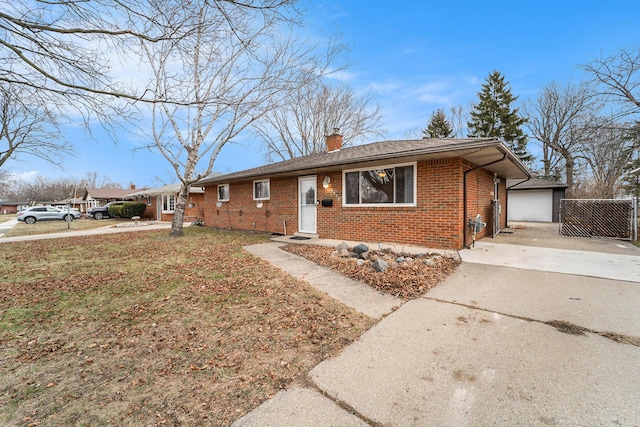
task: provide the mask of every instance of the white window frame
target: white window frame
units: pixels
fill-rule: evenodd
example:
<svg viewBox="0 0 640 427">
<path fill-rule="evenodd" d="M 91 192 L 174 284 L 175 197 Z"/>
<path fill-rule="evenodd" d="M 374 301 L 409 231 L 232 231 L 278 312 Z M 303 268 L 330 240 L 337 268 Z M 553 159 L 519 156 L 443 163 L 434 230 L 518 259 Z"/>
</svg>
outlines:
<svg viewBox="0 0 640 427">
<path fill-rule="evenodd" d="M 172 194 L 163 194 L 162 197 L 162 213 L 174 213 L 175 210 L 176 196 Z"/>
<path fill-rule="evenodd" d="M 219 184 L 217 187 L 217 195 L 218 199 L 217 200 L 221 202 L 228 202 L 230 197 L 230 188 L 228 183 L 226 184 Z M 226 188 L 226 198 L 220 198 L 220 189 L 222 188 Z"/>
<path fill-rule="evenodd" d="M 147 195 L 146 198 L 146 202 L 147 206 L 151 206 L 152 204 L 152 197 L 151 195 Z"/>
<path fill-rule="evenodd" d="M 342 198 L 344 207 L 375 207 L 379 208 L 386 207 L 413 207 L 417 206 L 417 162 L 405 163 L 389 164 L 345 170 L 342 171 Z M 413 166 L 413 203 L 364 203 L 347 203 L 347 180 L 346 175 L 347 173 L 386 169 L 401 167 L 405 167 L 408 166 Z M 359 198 L 361 201 L 361 195 L 359 192 Z"/>
<path fill-rule="evenodd" d="M 259 180 L 255 180 L 254 179 L 252 188 L 253 196 L 253 200 L 270 200 L 270 179 L 263 179 Z M 256 189 L 256 184 L 258 184 L 259 183 L 266 183 L 267 187 L 267 193 L 266 197 L 257 197 Z"/>
</svg>

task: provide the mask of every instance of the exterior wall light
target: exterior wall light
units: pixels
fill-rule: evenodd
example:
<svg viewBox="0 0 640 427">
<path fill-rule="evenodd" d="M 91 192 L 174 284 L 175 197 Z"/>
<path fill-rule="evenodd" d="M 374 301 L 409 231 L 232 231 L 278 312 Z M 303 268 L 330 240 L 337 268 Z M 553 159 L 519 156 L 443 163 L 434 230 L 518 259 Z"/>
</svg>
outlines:
<svg viewBox="0 0 640 427">
<path fill-rule="evenodd" d="M 323 188 L 325 188 L 325 189 L 329 187 L 331 180 L 329 176 L 325 176 L 323 182 Z"/>
</svg>

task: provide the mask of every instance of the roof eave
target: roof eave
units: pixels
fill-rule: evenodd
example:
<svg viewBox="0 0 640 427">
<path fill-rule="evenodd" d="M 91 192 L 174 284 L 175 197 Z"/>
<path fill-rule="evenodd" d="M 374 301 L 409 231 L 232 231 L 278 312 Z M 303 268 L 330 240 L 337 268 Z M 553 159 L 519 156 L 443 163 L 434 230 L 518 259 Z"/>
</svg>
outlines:
<svg viewBox="0 0 640 427">
<path fill-rule="evenodd" d="M 498 139 L 484 139 L 468 143 L 461 147 L 441 146 L 420 148 L 406 151 L 372 155 L 349 159 L 338 159 L 330 163 L 319 165 L 315 167 L 299 167 L 294 165 L 290 168 L 286 168 L 274 171 L 263 171 L 261 167 L 239 172 L 207 178 L 200 181 L 195 185 L 207 187 L 226 182 L 232 182 L 253 179 L 260 177 L 288 176 L 303 173 L 312 173 L 333 170 L 338 167 L 383 163 L 389 160 L 440 158 L 445 157 L 463 157 L 487 148 L 497 147 L 501 152 L 507 154 L 508 160 L 512 162 L 521 173 L 513 175 L 516 178 L 531 177 L 530 172 L 510 150 Z M 446 153 L 446 156 L 438 156 Z"/>
</svg>

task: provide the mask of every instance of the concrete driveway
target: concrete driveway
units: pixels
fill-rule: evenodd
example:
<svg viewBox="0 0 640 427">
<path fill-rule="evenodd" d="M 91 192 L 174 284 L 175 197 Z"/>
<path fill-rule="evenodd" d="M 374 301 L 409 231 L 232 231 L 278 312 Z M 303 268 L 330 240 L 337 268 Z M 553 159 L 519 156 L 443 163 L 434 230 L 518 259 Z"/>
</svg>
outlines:
<svg viewBox="0 0 640 427">
<path fill-rule="evenodd" d="M 382 320 L 337 357 L 320 364 L 310 372 L 310 385 L 283 392 L 240 421 L 236 425 L 269 425 L 488 426 L 640 426 L 640 312 L 640 282 L 632 280 L 622 280 L 528 268 L 524 261 L 511 266 L 465 261 L 453 275 L 424 297 L 408 302 Z M 623 242 L 590 242 L 589 250 L 574 247 L 566 240 L 544 242 L 542 234 L 529 231 L 484 240 L 483 244 L 498 247 L 510 245 L 542 249 L 530 252 L 529 261 L 537 266 L 545 265 L 534 258 L 557 256 L 555 251 L 545 253 L 545 245 L 574 254 L 574 258 L 561 258 L 562 263 L 572 262 L 587 271 L 588 264 L 618 256 L 636 257 L 618 265 L 614 269 L 631 269 L 640 252 Z M 492 254 L 505 255 L 494 250 L 477 246 L 469 252 L 483 254 L 488 261 Z M 582 252 L 589 252 L 592 258 L 580 262 Z M 605 253 L 607 246 L 616 248 Z"/>
</svg>

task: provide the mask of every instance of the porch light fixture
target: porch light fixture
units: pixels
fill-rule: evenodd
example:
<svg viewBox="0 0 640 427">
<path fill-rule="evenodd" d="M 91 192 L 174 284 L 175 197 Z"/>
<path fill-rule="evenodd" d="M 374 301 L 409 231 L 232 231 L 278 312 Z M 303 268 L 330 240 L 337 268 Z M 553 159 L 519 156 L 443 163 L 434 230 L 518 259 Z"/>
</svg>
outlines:
<svg viewBox="0 0 640 427">
<path fill-rule="evenodd" d="M 382 178 L 386 177 L 387 173 L 386 175 L 386 171 L 382 170 L 378 172 L 378 176 Z"/>
<path fill-rule="evenodd" d="M 323 188 L 325 188 L 325 189 L 329 187 L 331 180 L 329 176 L 325 176 L 323 182 Z"/>
</svg>

